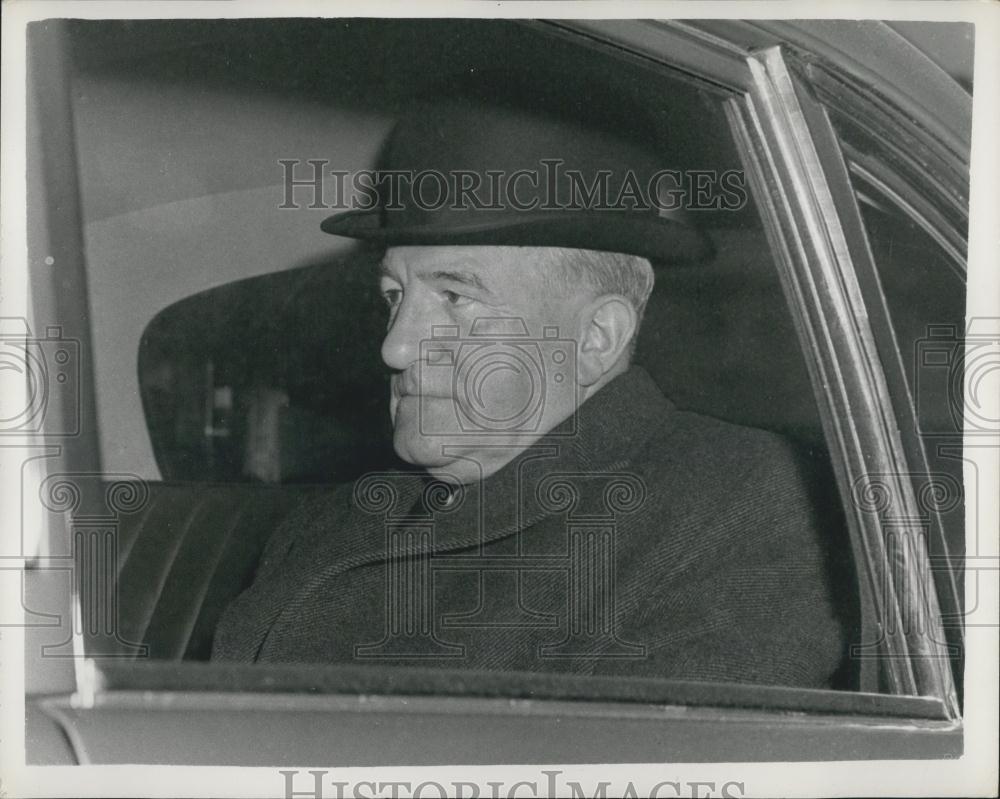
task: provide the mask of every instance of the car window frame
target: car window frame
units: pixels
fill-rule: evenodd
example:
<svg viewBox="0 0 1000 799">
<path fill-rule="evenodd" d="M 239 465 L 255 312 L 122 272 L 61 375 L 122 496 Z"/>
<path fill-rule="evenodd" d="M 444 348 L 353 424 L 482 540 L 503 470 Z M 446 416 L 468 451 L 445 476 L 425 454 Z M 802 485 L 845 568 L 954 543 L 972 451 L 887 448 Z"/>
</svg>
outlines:
<svg viewBox="0 0 1000 799">
<path fill-rule="evenodd" d="M 841 139 L 844 167 L 854 191 L 854 224 L 860 226 L 855 238 L 866 245 L 856 261 L 858 278 L 876 340 L 906 458 L 910 468 L 909 477 L 913 491 L 917 493 L 917 514 L 929 543 L 927 559 L 931 572 L 930 578 L 936 586 L 940 618 L 947 621 L 948 628 L 938 627 L 931 633 L 946 647 L 953 665 L 952 677 L 955 684 L 963 678 L 960 670 L 964 661 L 964 598 L 956 572 L 964 568 L 964 548 L 957 550 L 951 542 L 965 539 L 964 524 L 955 523 L 955 529 L 947 529 L 951 521 L 941 508 L 949 502 L 932 498 L 926 489 L 933 485 L 947 491 L 945 482 L 926 482 L 937 478 L 930 452 L 962 463 L 965 459 L 962 433 L 931 433 L 922 429 L 918 416 L 918 399 L 915 393 L 916 385 L 908 376 L 904 358 L 917 356 L 902 349 L 894 327 L 890 307 L 879 272 L 883 266 L 875 261 L 858 198 L 861 188 L 928 234 L 939 247 L 955 276 L 967 290 L 966 280 L 965 233 L 961 234 L 963 248 L 955 248 L 925 213 L 896 190 L 906 182 L 885 165 L 876 175 L 856 161 L 856 151 Z M 964 487 L 956 485 L 957 498 L 964 501 Z M 933 208 L 933 201 L 925 198 L 922 205 Z M 963 331 L 954 331 L 960 338 Z"/>
<path fill-rule="evenodd" d="M 827 139 L 825 151 L 817 147 L 814 138 L 823 124 L 822 114 L 814 107 L 807 122 L 801 105 L 813 102 L 801 78 L 790 73 L 780 47 L 754 53 L 688 23 L 590 20 L 549 22 L 525 21 L 598 48 L 613 48 L 622 58 L 639 59 L 680 73 L 724 99 L 758 200 L 765 199 L 765 227 L 782 264 L 781 275 L 793 314 L 799 318 L 800 339 L 810 344 L 803 350 L 813 362 L 825 361 L 825 369 L 836 371 L 843 365 L 883 386 L 879 398 L 887 396 L 870 326 L 861 324 L 852 341 L 827 341 L 818 353 L 823 318 L 810 317 L 823 309 L 802 291 L 798 279 L 823 280 L 844 313 L 859 300 L 853 252 L 845 246 L 837 248 L 830 236 L 837 233 L 843 243 L 842 215 L 851 214 L 841 194 L 831 191 L 831 182 L 842 188 L 843 178 L 833 169 L 840 154 Z M 945 720 L 953 733 L 962 729 L 949 676 L 934 668 L 919 680 L 915 675 L 906 641 L 901 641 L 889 667 L 899 669 L 893 679 L 896 696 L 855 694 L 859 716 L 863 702 L 869 702 L 875 717 L 896 698 L 904 700 L 923 694 L 921 703 L 909 703 L 903 714 L 917 730 L 924 719 Z M 865 473 L 859 442 L 869 439 L 854 430 L 839 429 L 836 410 L 851 406 L 843 385 L 834 399 L 816 390 L 829 441 L 840 441 L 841 454 L 833 456 L 841 471 L 839 485 L 850 486 Z M 99 693 L 115 684 L 102 682 L 98 661 L 83 658 L 76 671 L 75 690 L 85 708 L 99 702 Z M 864 558 L 867 544 L 877 543 L 883 532 L 879 523 L 856 516 L 850 522 L 857 553 Z M 798 141 L 822 168 L 809 170 L 790 153 L 782 155 L 778 146 L 790 126 L 805 138 Z M 57 123 L 44 152 L 56 152 L 72 139 L 72 127 Z M 897 466 L 905 462 L 901 445 L 882 435 L 882 446 L 887 461 Z M 915 591 L 928 584 L 929 576 L 917 566 L 908 573 L 911 581 L 903 588 Z M 821 224 L 796 240 L 795 222 L 808 215 Z M 66 453 L 66 461 L 91 463 L 97 450 L 96 445 L 87 452 Z M 809 713 L 809 696 L 836 693 L 789 688 L 802 698 L 800 710 Z M 824 253 L 820 266 L 806 255 L 806 247 Z M 900 484 L 897 489 L 905 502 L 913 503 L 912 491 Z M 86 319 L 85 273 L 80 255 L 78 265 L 84 280 L 82 319 Z M 93 376 L 80 389 L 93 400 Z M 816 368 L 813 386 L 822 386 L 823 373 Z M 50 99 L 58 123 L 60 97 Z M 788 189 L 793 176 L 806 183 Z M 62 204 L 62 213 L 72 213 L 72 203 Z M 741 713 L 738 708 L 728 709 L 732 717 Z M 845 496 L 845 508 L 850 508 L 850 496 Z M 50 221 L 50 231 L 60 228 Z"/>
<path fill-rule="evenodd" d="M 784 49 L 777 45 L 750 56 L 749 62 L 757 79 L 756 99 L 733 114 L 749 158 L 756 156 L 758 191 L 778 188 L 771 203 L 764 206 L 771 218 L 782 267 L 806 332 L 815 346 L 825 347 L 814 374 L 826 388 L 828 440 L 837 444 L 832 450 L 849 522 L 854 521 L 856 561 L 862 569 L 862 599 L 864 608 L 876 614 L 863 628 L 863 640 L 853 653 L 862 659 L 862 681 L 866 680 L 864 667 L 874 660 L 891 693 L 939 697 L 954 719 L 960 715 L 941 622 L 941 612 L 925 549 L 908 522 L 921 517 L 903 436 L 900 432 L 880 350 L 890 343 L 899 361 L 894 339 L 882 329 L 876 334 L 859 277 L 874 270 L 863 226 L 836 135 L 825 110 L 800 72 L 789 68 Z M 924 608 L 929 628 L 917 628 L 907 619 L 913 608 Z M 817 397 L 823 405 L 823 392 L 817 388 Z M 884 500 L 893 511 L 885 514 Z"/>
<path fill-rule="evenodd" d="M 920 517 L 903 436 L 893 432 L 896 420 L 888 382 L 899 380 L 893 368 L 887 377 L 881 360 L 887 341 L 896 353 L 887 363 L 899 362 L 899 352 L 883 314 L 877 337 L 868 315 L 872 298 L 861 291 L 858 278 L 875 270 L 838 139 L 817 93 L 831 99 L 857 83 L 832 58 L 843 59 L 862 74 L 865 70 L 836 43 L 818 46 L 818 54 L 803 47 L 821 42 L 805 26 L 787 22 L 764 23 L 659 21 L 645 26 L 637 21 L 615 21 L 607 27 L 611 43 L 705 79 L 730 96 L 727 107 L 779 270 L 807 359 L 849 525 L 860 581 L 863 615 L 862 646 L 873 638 L 886 644 L 885 656 L 862 660 L 863 689 L 879 684 L 872 664 L 878 664 L 892 694 L 937 696 L 953 719 L 961 716 L 945 647 L 937 591 L 924 551 L 886 553 L 887 538 L 896 532 L 880 514 L 865 511 L 865 492 L 873 490 L 870 475 L 884 475 L 899 518 Z M 918 132 L 924 151 L 941 153 L 942 174 L 960 174 L 963 138 L 954 125 L 930 125 Z M 904 609 L 923 606 L 925 596 L 932 629 L 927 636 L 905 634 Z M 901 37 L 873 22 L 867 37 L 883 43 L 893 55 L 896 75 Z M 815 291 L 824 291 L 827 308 L 840 315 L 839 341 L 834 338 Z M 918 104 L 903 93 L 880 98 L 882 108 L 897 106 L 912 113 Z M 919 78 L 932 81 L 940 93 L 949 79 L 927 61 Z M 558 23 L 595 36 L 605 21 Z M 800 47 L 776 43 L 775 30 Z M 954 105 L 971 113 L 971 104 L 958 99 Z"/>
</svg>

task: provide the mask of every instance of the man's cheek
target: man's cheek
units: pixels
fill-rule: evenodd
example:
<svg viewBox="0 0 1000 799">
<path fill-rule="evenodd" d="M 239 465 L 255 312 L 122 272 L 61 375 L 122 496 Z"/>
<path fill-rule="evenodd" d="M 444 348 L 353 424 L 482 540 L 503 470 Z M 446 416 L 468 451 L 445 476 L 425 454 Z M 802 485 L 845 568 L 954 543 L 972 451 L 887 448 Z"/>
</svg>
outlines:
<svg viewBox="0 0 1000 799">
<path fill-rule="evenodd" d="M 544 397 L 544 389 L 540 381 L 525 368 L 502 363 L 483 369 L 464 385 L 457 394 L 456 401 L 459 408 L 473 428 L 496 431 L 504 430 L 519 431 L 526 425 L 530 426 L 530 420 L 540 407 Z"/>
</svg>

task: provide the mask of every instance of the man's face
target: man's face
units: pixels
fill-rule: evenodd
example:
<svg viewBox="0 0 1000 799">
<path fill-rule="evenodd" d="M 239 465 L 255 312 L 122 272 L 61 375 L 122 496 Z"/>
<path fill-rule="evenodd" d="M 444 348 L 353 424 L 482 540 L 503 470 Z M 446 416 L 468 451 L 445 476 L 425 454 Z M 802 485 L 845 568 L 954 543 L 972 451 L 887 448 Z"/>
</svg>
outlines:
<svg viewBox="0 0 1000 799">
<path fill-rule="evenodd" d="M 590 297 L 583 291 L 553 293 L 536 249 L 483 246 L 408 246 L 390 248 L 382 262 L 381 291 L 390 309 L 388 331 L 382 347 L 383 361 L 397 372 L 392 377 L 390 406 L 396 452 L 404 459 L 446 479 L 467 482 L 494 472 L 528 444 L 574 413 L 578 401 L 575 369 L 577 309 Z"/>
</svg>

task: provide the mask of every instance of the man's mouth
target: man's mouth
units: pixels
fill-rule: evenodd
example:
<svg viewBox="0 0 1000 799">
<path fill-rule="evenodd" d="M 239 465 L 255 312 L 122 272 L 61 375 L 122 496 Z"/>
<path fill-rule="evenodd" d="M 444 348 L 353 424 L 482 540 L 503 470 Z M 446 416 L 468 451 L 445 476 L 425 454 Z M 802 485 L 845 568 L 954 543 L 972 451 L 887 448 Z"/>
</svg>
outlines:
<svg viewBox="0 0 1000 799">
<path fill-rule="evenodd" d="M 393 376 L 391 383 L 391 389 L 393 397 L 398 400 L 411 396 L 415 397 L 448 399 L 450 395 L 434 391 L 422 390 L 416 378 L 408 373 L 401 373 Z"/>
<path fill-rule="evenodd" d="M 395 399 L 400 399 L 406 396 L 418 394 L 418 387 L 412 377 L 406 372 L 393 375 L 391 382 L 391 388 L 392 394 Z"/>
</svg>

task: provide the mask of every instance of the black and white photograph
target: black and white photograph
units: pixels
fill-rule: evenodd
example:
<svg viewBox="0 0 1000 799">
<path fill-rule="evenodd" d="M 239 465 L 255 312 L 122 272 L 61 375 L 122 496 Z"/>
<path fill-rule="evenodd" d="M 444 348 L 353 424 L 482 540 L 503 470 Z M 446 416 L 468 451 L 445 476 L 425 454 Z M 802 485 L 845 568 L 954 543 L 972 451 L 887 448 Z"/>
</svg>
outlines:
<svg viewBox="0 0 1000 799">
<path fill-rule="evenodd" d="M 999 151 L 1000 5 L 967 2 L 849 5 L 781 3 L 451 3 L 427 8 L 327 3 L 23 1 L 3 4 L 3 279 L 0 285 L 0 474 L 2 484 L 0 796 L 524 797 L 997 796 L 1000 384 Z"/>
</svg>

